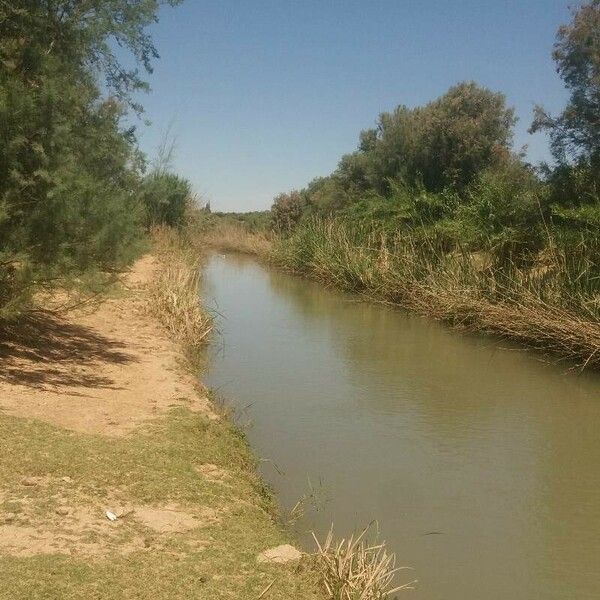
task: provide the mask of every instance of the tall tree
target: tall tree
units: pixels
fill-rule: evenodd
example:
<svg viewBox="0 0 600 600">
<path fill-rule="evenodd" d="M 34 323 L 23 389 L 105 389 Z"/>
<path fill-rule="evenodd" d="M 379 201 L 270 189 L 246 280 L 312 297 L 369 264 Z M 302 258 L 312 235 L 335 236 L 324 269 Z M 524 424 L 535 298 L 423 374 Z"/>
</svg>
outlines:
<svg viewBox="0 0 600 600">
<path fill-rule="evenodd" d="M 136 148 L 133 128 L 123 126 L 123 118 L 129 108 L 142 111 L 134 96 L 136 91 L 148 89 L 138 70 L 149 72 L 158 54 L 147 32 L 147 26 L 155 21 L 161 4 L 176 5 L 180 0 L 0 0 L 0 213 L 0 316 L 17 303 L 20 291 L 31 289 L 33 283 L 77 273 L 93 268 L 110 269 L 127 259 L 135 239 L 139 237 L 141 216 L 136 194 L 142 157 Z M 129 51 L 138 67 L 130 69 L 121 64 L 114 49 L 118 46 Z"/>
<path fill-rule="evenodd" d="M 530 131 L 545 130 L 549 131 L 553 155 L 561 163 L 582 159 L 597 164 L 600 159 L 600 0 L 594 0 L 574 10 L 571 23 L 559 28 L 553 54 L 557 69 L 570 93 L 570 99 L 564 111 L 558 117 L 553 117 L 540 106 L 536 107 L 534 121 Z"/>
</svg>

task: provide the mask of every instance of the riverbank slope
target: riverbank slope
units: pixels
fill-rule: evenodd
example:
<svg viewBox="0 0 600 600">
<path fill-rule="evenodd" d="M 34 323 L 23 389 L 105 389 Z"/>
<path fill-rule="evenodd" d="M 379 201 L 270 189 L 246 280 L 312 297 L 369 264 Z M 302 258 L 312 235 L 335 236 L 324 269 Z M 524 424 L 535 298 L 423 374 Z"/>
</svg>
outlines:
<svg viewBox="0 0 600 600">
<path fill-rule="evenodd" d="M 256 474 L 255 461 L 243 437 L 211 401 L 202 386 L 189 374 L 180 348 L 148 312 L 149 285 L 161 266 L 150 256 L 140 259 L 124 278 L 120 290 L 97 306 L 63 316 L 39 312 L 0 337 L 0 514 L 0 599 L 166 598 L 321 598 L 313 574 L 300 563 L 278 564 L 257 561 L 258 554 L 287 540 L 275 518 L 272 499 Z"/>
<path fill-rule="evenodd" d="M 356 293 L 368 300 L 397 306 L 446 323 L 458 329 L 493 335 L 517 342 L 552 361 L 566 361 L 573 368 L 600 370 L 600 323 L 597 316 L 598 295 L 592 288 L 587 295 L 570 291 L 564 280 L 568 276 L 558 266 L 540 265 L 526 269 L 513 268 L 509 272 L 489 266 L 484 255 L 475 253 L 433 255 L 427 246 L 419 248 L 400 236 L 389 246 L 380 239 L 366 238 L 353 226 L 338 220 L 311 220 L 299 226 L 292 234 L 284 236 L 265 231 L 251 231 L 242 225 L 221 218 L 210 221 L 202 231 L 204 244 L 224 252 L 232 251 L 250 254 L 287 271 L 345 291 Z"/>
</svg>

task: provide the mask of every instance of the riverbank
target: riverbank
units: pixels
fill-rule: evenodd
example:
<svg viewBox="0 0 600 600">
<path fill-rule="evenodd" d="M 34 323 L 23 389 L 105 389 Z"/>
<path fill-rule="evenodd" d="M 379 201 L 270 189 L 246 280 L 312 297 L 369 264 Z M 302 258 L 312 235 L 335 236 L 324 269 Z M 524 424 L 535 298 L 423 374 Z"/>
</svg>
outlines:
<svg viewBox="0 0 600 600">
<path fill-rule="evenodd" d="M 283 564 L 257 561 L 258 554 L 289 541 L 276 518 L 273 500 L 256 473 L 256 462 L 244 438 L 189 372 L 189 354 L 183 351 L 185 329 L 162 328 L 147 307 L 157 301 L 151 290 L 165 264 L 148 255 L 136 262 L 117 290 L 97 306 L 63 316 L 40 312 L 4 331 L 0 344 L 0 567 L 2 578 L 0 599 L 166 598 L 322 598 L 315 575 L 302 561 Z"/>
<path fill-rule="evenodd" d="M 598 299 L 573 291 L 567 270 L 561 268 L 561 256 L 548 256 L 545 263 L 536 268 L 524 269 L 512 264 L 503 270 L 487 264 L 483 255 L 450 253 L 441 255 L 433 252 L 429 246 L 418 247 L 399 238 L 386 244 L 380 239 L 365 239 L 350 228 L 334 220 L 312 222 L 301 226 L 289 237 L 280 237 L 245 231 L 243 227 L 222 226 L 216 221 L 205 235 L 206 242 L 223 251 L 234 250 L 255 255 L 283 269 L 347 291 L 358 293 L 373 301 L 389 303 L 444 322 L 459 329 L 495 335 L 515 341 L 532 350 L 549 356 L 551 360 L 566 360 L 579 369 L 600 369 L 600 322 L 596 316 Z"/>
</svg>

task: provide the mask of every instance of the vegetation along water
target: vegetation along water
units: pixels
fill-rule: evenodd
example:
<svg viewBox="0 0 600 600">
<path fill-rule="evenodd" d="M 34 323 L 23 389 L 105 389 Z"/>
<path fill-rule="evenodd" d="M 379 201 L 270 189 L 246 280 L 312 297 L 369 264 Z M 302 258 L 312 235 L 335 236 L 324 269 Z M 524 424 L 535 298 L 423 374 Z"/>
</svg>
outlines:
<svg viewBox="0 0 600 600">
<path fill-rule="evenodd" d="M 511 145 L 515 118 L 503 95 L 470 82 L 457 84 L 436 100 L 416 108 L 401 106 L 380 115 L 375 128 L 361 131 L 357 151 L 342 157 L 332 175 L 315 178 L 305 189 L 277 195 L 269 214 L 231 215 L 212 220 L 220 232 L 211 237 L 218 247 L 259 253 L 287 269 L 348 290 L 361 292 L 379 300 L 392 302 L 467 328 L 498 333 L 576 362 L 580 368 L 600 366 L 600 80 L 599 44 L 600 5 L 596 0 L 576 10 L 572 23 L 559 29 L 553 57 L 570 93 L 569 104 L 559 116 L 551 116 L 539 105 L 530 129 L 548 131 L 555 164 L 530 165 Z"/>
<path fill-rule="evenodd" d="M 459 81 L 438 97 L 417 106 L 401 104 L 379 115 L 374 126 L 360 132 L 355 150 L 342 156 L 333 172 L 274 198 L 270 211 L 215 213 L 174 166 L 174 145 L 165 140 L 152 160 L 139 148 L 137 127 L 145 123 L 140 99 L 159 55 L 151 34 L 159 20 L 182 0 L 0 0 L 0 598 L 57 600 L 87 598 L 207 598 L 377 600 L 413 593 L 415 598 L 597 598 L 599 545 L 600 277 L 600 0 L 585 0 L 572 7 L 570 21 L 557 30 L 552 57 L 566 92 L 566 104 L 556 115 L 537 105 L 529 129 L 547 135 L 551 160 L 535 165 L 513 143 L 516 117 L 504 94 L 473 81 Z M 197 379 L 202 366 L 223 400 Z M 281 500 L 281 511 L 257 471 L 258 466 Z M 378 527 L 390 545 L 375 541 Z"/>
</svg>

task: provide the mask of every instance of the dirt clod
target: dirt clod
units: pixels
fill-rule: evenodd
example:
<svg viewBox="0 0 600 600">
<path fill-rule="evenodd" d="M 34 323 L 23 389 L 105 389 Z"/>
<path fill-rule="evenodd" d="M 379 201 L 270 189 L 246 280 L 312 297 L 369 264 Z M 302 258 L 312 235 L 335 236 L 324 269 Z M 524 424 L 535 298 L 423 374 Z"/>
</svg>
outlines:
<svg viewBox="0 0 600 600">
<path fill-rule="evenodd" d="M 21 480 L 22 485 L 29 487 L 37 486 L 39 483 L 39 479 L 35 477 L 26 477 Z"/>
<path fill-rule="evenodd" d="M 270 563 L 283 564 L 299 560 L 302 556 L 301 552 L 294 547 L 288 544 L 284 544 L 273 548 L 268 549 L 259 554 L 257 558 L 258 562 L 263 563 Z"/>
</svg>

